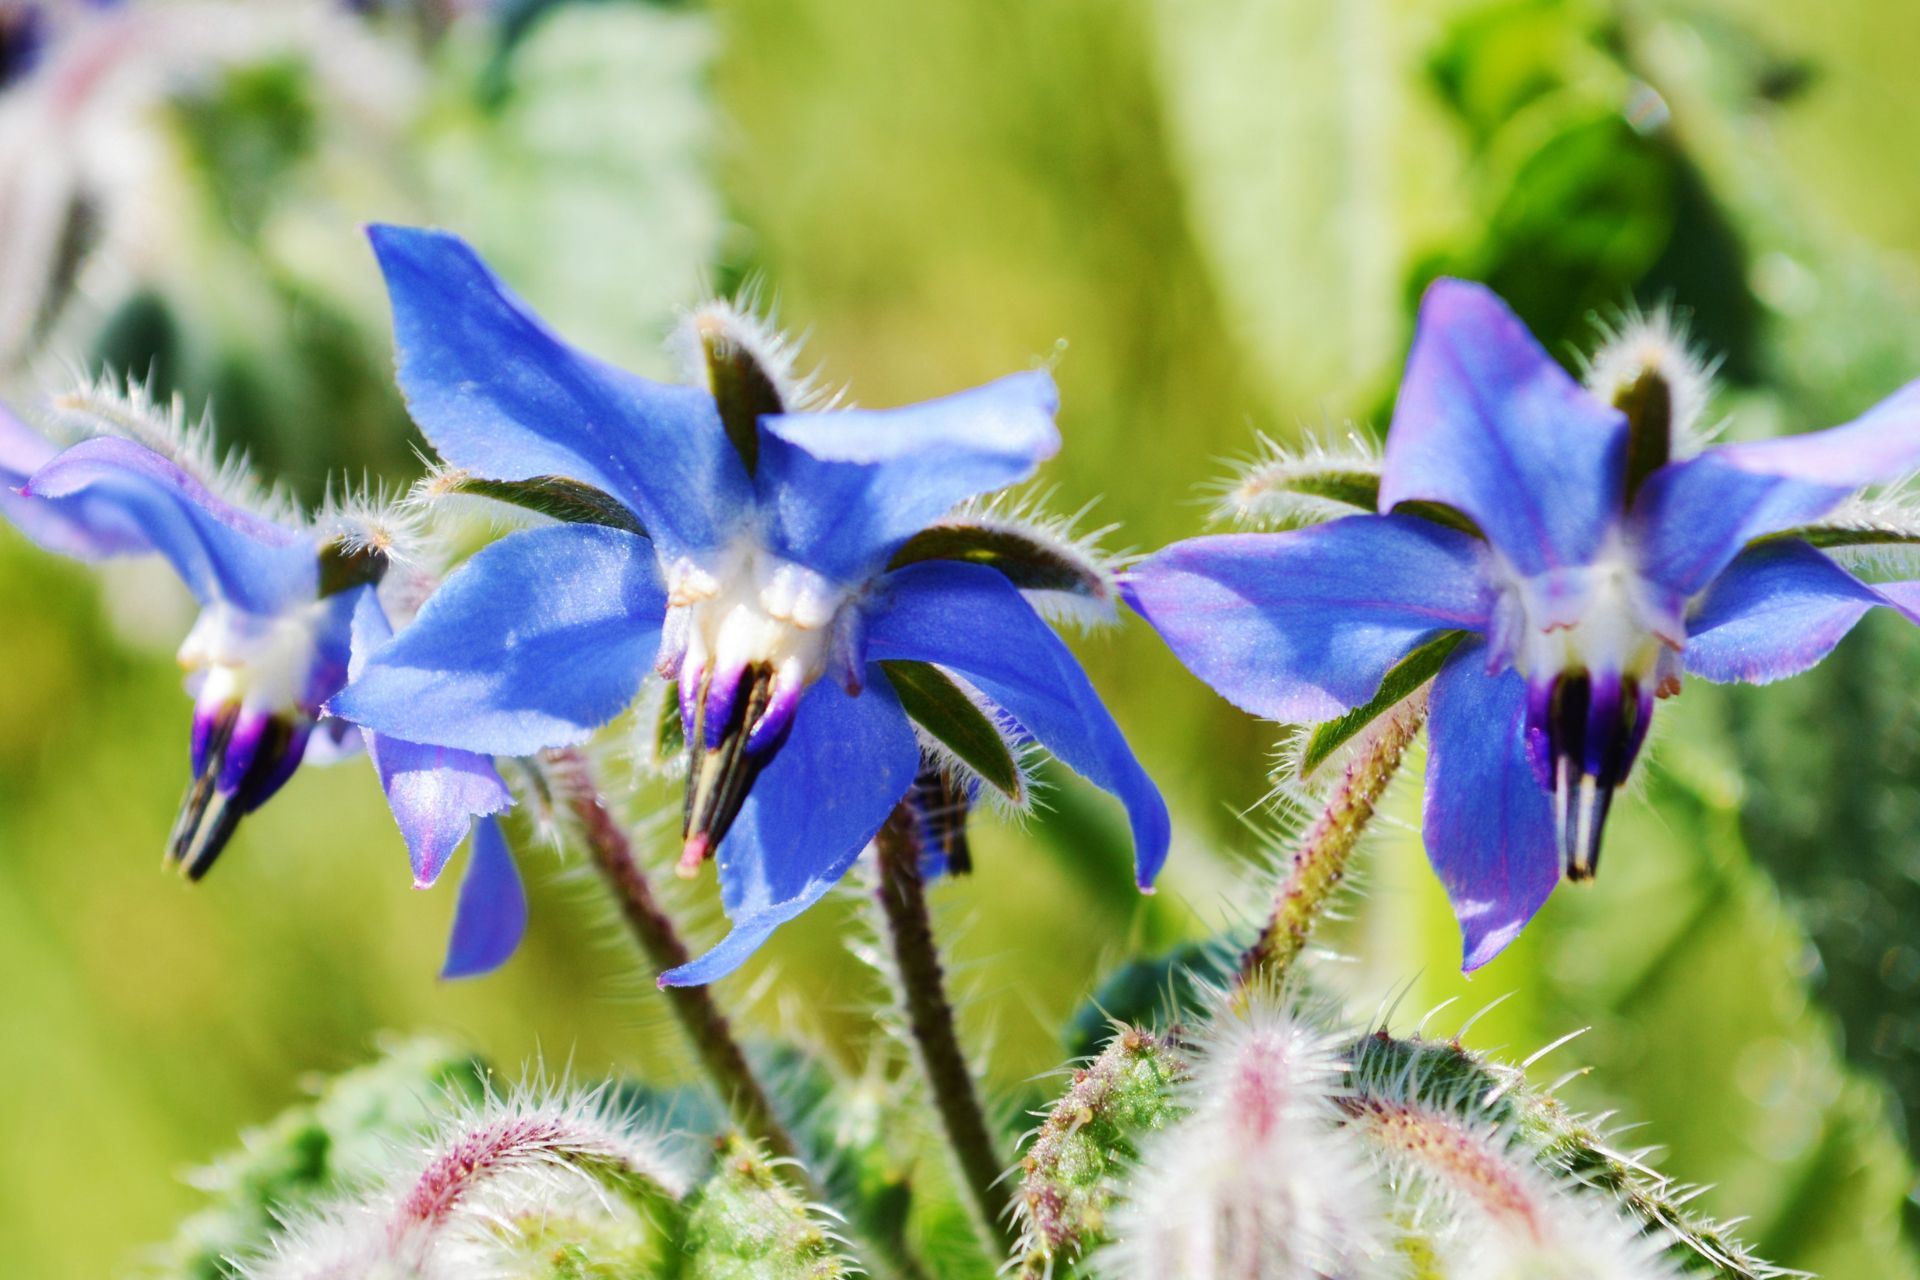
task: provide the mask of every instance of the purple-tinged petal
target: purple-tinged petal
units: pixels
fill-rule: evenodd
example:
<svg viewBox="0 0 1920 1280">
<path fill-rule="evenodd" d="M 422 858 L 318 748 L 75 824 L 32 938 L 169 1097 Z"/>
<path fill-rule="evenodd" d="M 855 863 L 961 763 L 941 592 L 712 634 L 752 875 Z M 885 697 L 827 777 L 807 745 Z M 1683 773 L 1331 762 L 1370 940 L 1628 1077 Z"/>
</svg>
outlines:
<svg viewBox="0 0 1920 1280">
<path fill-rule="evenodd" d="M 487 818 L 475 823 L 468 867 L 462 878 L 447 954 L 441 973 L 443 979 L 463 978 L 491 973 L 511 957 L 524 935 L 528 917 L 528 903 L 517 867 L 497 821 Z"/>
<path fill-rule="evenodd" d="M 897 658 L 931 662 L 959 672 L 1061 761 L 1122 801 L 1127 811 L 1134 839 L 1137 884 L 1149 888 L 1164 862 L 1170 841 L 1170 817 L 1157 787 L 1145 773 L 1073 654 L 1015 587 L 995 569 L 954 562 L 930 561 L 907 566 L 883 579 L 884 600 L 867 621 L 867 655 L 870 661 Z"/>
<path fill-rule="evenodd" d="M 1779 438 L 1722 445 L 1655 471 L 1638 493 L 1628 525 L 1644 574 L 1680 602 L 1701 591 L 1751 540 L 1817 519 L 1862 486 L 1891 481 L 1920 466 L 1920 382 L 1911 383 L 1852 422 L 1830 429 Z"/>
<path fill-rule="evenodd" d="M 780 926 L 813 905 L 840 880 L 884 824 L 913 781 L 921 759 L 916 737 L 886 682 L 876 677 L 862 694 L 850 697 L 834 680 L 816 681 L 797 710 L 790 737 L 762 772 L 716 854 L 724 905 L 734 928 L 708 953 L 659 977 L 661 986 L 703 985 L 730 974 Z"/>
<path fill-rule="evenodd" d="M 762 418 L 756 490 L 769 519 L 768 537 L 775 551 L 837 581 L 852 581 L 880 566 L 901 543 L 965 499 L 1021 481 L 1060 447 L 1053 417 L 1059 400 L 1050 375 L 1034 370 L 940 399 L 895 409 L 786 414 Z"/>
<path fill-rule="evenodd" d="M 400 386 L 421 429 L 446 461 L 488 479 L 517 480 L 557 474 L 595 486 L 626 501 L 669 556 L 719 545 L 750 505 L 750 485 L 744 466 L 725 432 L 711 396 L 703 390 L 656 383 L 615 368 L 563 342 L 458 236 L 435 230 L 377 225 L 368 229 L 392 302 Z"/>
<path fill-rule="evenodd" d="M 1331 719 L 1372 697 L 1388 670 L 1412 649 L 1448 630 L 1485 630 L 1497 596 L 1488 584 L 1486 551 L 1472 536 L 1414 517 L 1360 515 L 1283 533 L 1207 536 L 1170 545 L 1131 570 L 1122 587 L 1131 605 L 1151 623 L 1180 660 L 1224 697 L 1254 714 L 1291 724 Z"/>
<path fill-rule="evenodd" d="M 301 762 L 303 766 L 327 767 L 358 756 L 366 750 L 365 735 L 356 726 L 335 717 L 327 716 L 318 721 Z"/>
<path fill-rule="evenodd" d="M 1803 672 L 1821 661 L 1872 607 L 1891 603 L 1911 618 L 1916 615 L 1891 592 L 1862 583 L 1821 552 L 1794 538 L 1759 543 L 1742 553 L 1713 581 L 1690 617 L 1683 664 L 1689 673 L 1717 682 L 1766 683 Z"/>
<path fill-rule="evenodd" d="M 447 747 L 421 744 L 367 730 L 361 731 L 391 811 L 407 843 L 416 888 L 433 884 L 477 817 L 500 813 L 512 805 L 512 796 L 489 756 Z M 364 589 L 354 613 L 351 672 L 356 675 L 364 668 L 369 656 L 392 637 L 393 631 L 373 589 Z"/>
<path fill-rule="evenodd" d="M 1595 399 L 1547 354 L 1505 303 L 1482 285 L 1443 278 L 1427 289 L 1387 441 L 1380 500 L 1383 513 L 1406 501 L 1447 503 L 1470 517 L 1505 558 L 1525 576 L 1592 562 L 1615 524 L 1625 490 L 1626 417 Z"/>
<path fill-rule="evenodd" d="M 17 491 L 32 474 L 58 454 L 59 449 L 0 407 L 0 515 L 45 550 L 86 560 L 152 551 L 151 543 L 139 529 L 130 524 L 119 504 L 86 494 L 59 500 L 24 496 Z"/>
<path fill-rule="evenodd" d="M 225 502 L 177 465 L 137 443 L 117 437 L 95 437 L 68 448 L 39 468 L 21 489 L 28 497 L 60 502 L 70 514 L 83 512 L 108 537 L 130 542 L 136 534 L 148 548 L 165 556 L 202 604 L 220 601 L 260 616 L 274 615 L 295 602 L 312 599 L 318 585 L 318 560 L 311 538 Z"/>
<path fill-rule="evenodd" d="M 431 596 L 414 623 L 369 657 L 362 673 L 329 702 L 328 711 L 384 735 L 493 755 L 527 755 L 543 748 L 581 742 L 630 703 L 656 653 L 665 605 L 654 552 L 646 540 L 620 530 L 590 525 L 559 525 L 515 532 L 478 553 Z"/>
<path fill-rule="evenodd" d="M 1463 973 L 1482 967 L 1507 946 L 1541 907 L 1559 879 L 1561 866 L 1550 796 L 1541 786 L 1527 757 L 1523 729 L 1527 683 L 1511 669 L 1489 676 L 1483 643 L 1470 641 L 1455 651 L 1436 678 L 1430 701 L 1430 748 L 1422 828 L 1429 859 L 1451 900 L 1463 934 Z"/>
</svg>

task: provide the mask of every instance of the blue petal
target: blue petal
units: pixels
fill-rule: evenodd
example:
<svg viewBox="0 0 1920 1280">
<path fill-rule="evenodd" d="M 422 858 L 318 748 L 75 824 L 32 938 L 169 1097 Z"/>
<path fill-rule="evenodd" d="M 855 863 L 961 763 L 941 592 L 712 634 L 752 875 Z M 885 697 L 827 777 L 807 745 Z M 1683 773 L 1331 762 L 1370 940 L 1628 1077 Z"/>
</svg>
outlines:
<svg viewBox="0 0 1920 1280">
<path fill-rule="evenodd" d="M 789 738 L 754 783 L 744 807 L 716 853 L 724 902 L 734 928 L 723 941 L 700 958 L 660 975 L 660 986 L 702 985 L 730 974 L 778 927 L 813 905 L 840 880 L 886 821 L 912 782 L 920 764 L 917 739 L 885 680 L 877 678 L 859 696 L 850 696 L 832 679 L 818 681 L 801 700 Z"/>
<path fill-rule="evenodd" d="M 1131 570 L 1123 586 L 1128 598 L 1187 667 L 1243 710 L 1286 723 L 1327 721 L 1373 696 L 1388 670 L 1413 648 L 1447 630 L 1484 630 L 1494 605 L 1483 544 L 1469 535 L 1414 517 L 1358 515 L 1290 532 L 1201 537 L 1168 546 Z"/>
<path fill-rule="evenodd" d="M 400 383 L 417 422 L 445 460 L 487 478 L 516 481 L 554 473 L 604 489 L 628 504 L 670 557 L 718 545 L 750 505 L 750 486 L 744 466 L 724 431 L 711 395 L 700 389 L 659 384 L 615 368 L 564 343 L 495 275 L 465 241 L 443 231 L 376 225 L 368 230 L 392 299 Z"/>
<path fill-rule="evenodd" d="M 493 755 L 527 755 L 544 748 L 582 741 L 631 702 L 656 653 L 665 605 L 654 553 L 646 540 L 620 530 L 590 525 L 560 525 L 516 532 L 484 549 L 453 574 L 425 604 L 415 622 L 369 658 L 364 669 L 328 706 L 329 712 L 386 735 Z"/>
<path fill-rule="evenodd" d="M 67 448 L 35 472 L 22 491 L 30 496 L 60 502 L 72 513 L 85 512 L 89 525 L 128 544 L 137 536 L 147 548 L 165 556 L 201 603 L 225 602 L 256 615 L 272 615 L 295 603 L 312 599 L 318 584 L 318 558 L 311 538 L 227 503 L 173 463 L 141 445 L 116 437 L 96 437 Z"/>
<path fill-rule="evenodd" d="M 1059 401 L 1052 380 L 1045 372 L 1026 372 L 938 400 L 891 410 L 853 410 L 763 417 L 755 483 L 761 506 L 768 514 L 771 545 L 784 555 L 838 581 L 852 581 L 879 567 L 899 544 L 966 498 L 1023 480 L 1060 446 L 1053 418 Z"/>
<path fill-rule="evenodd" d="M 1437 676 L 1430 700 L 1430 750 L 1424 802 L 1423 831 L 1429 859 L 1450 898 L 1463 933 L 1463 972 L 1472 972 L 1500 954 L 1541 907 L 1559 880 L 1561 861 L 1556 845 L 1550 797 L 1527 759 L 1523 733 L 1526 681 L 1511 669 L 1489 676 L 1484 644 L 1473 640 L 1457 649 Z"/>
<path fill-rule="evenodd" d="M 1764 542 L 1742 553 L 1713 581 L 1689 621 L 1683 661 L 1687 672 L 1717 682 L 1765 683 L 1804 672 L 1823 659 L 1871 607 L 1897 602 L 1852 576 L 1825 555 L 1795 538 Z"/>
<path fill-rule="evenodd" d="M 153 549 L 139 529 L 129 525 L 119 504 L 83 494 L 60 500 L 24 496 L 16 491 L 60 450 L 0 406 L 0 515 L 20 529 L 27 537 L 46 550 L 88 560 L 123 554 L 140 554 Z"/>
<path fill-rule="evenodd" d="M 1414 499 L 1449 504 L 1471 517 L 1503 556 L 1525 576 L 1592 562 L 1616 521 L 1624 489 L 1626 419 L 1585 391 L 1543 350 L 1505 303 L 1482 285 L 1442 278 L 1426 294 L 1388 437 L 1380 497 L 1382 511 Z"/>
<path fill-rule="evenodd" d="M 363 735 L 391 811 L 407 843 L 416 887 L 431 886 L 477 817 L 500 813 L 512 805 L 512 796 L 496 770 L 491 757 L 447 747 L 416 743 L 363 729 Z M 351 672 L 358 676 L 372 652 L 392 637 L 392 629 L 373 589 L 364 589 L 354 611 Z"/>
<path fill-rule="evenodd" d="M 528 917 L 528 903 L 518 870 L 498 823 L 490 818 L 479 821 L 474 830 L 469 864 L 461 883 L 454 921 L 441 977 L 451 979 L 482 975 L 500 967 L 515 952 L 524 934 Z"/>
<path fill-rule="evenodd" d="M 1773 439 L 1722 445 L 1656 471 L 1637 494 L 1629 525 L 1645 574 L 1681 602 L 1702 589 L 1753 539 L 1822 517 L 1858 487 L 1894 480 L 1920 465 L 1920 383 L 1915 381 L 1850 423 L 1826 430 Z"/>
<path fill-rule="evenodd" d="M 1164 799 L 1140 765 L 1073 654 L 1013 585 L 995 569 L 955 562 L 931 561 L 911 565 L 884 578 L 885 601 L 867 621 L 866 639 L 868 659 L 903 658 L 935 663 L 960 673 L 1065 764 L 1120 799 L 1127 809 L 1134 839 L 1137 884 L 1148 888 L 1164 862 L 1170 839 L 1170 820 Z"/>
</svg>

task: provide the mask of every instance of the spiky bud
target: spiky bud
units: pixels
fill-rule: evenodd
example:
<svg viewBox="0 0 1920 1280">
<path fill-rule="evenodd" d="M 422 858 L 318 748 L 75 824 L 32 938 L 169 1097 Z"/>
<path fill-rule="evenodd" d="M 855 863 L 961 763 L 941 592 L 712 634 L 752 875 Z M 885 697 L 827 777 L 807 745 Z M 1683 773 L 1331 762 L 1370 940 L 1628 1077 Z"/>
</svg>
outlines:
<svg viewBox="0 0 1920 1280">
<path fill-rule="evenodd" d="M 250 1280 L 330 1280 L 334 1277 L 408 1277 L 418 1280 L 489 1274 L 539 1275 L 574 1254 L 598 1267 L 645 1268 L 669 1252 L 672 1227 L 686 1180 L 655 1138 L 631 1113 L 610 1103 L 606 1089 L 577 1093 L 534 1085 L 505 1098 L 494 1096 L 461 1109 L 439 1127 L 423 1161 L 408 1161 L 372 1184 L 292 1223 L 264 1255 L 242 1265 Z"/>
<path fill-rule="evenodd" d="M 852 1274 L 837 1237 L 820 1218 L 823 1211 L 796 1198 L 778 1174 L 774 1163 L 754 1144 L 736 1135 L 721 1140 L 712 1172 L 691 1198 L 683 1242 L 686 1280 L 834 1280 Z"/>
<path fill-rule="evenodd" d="M 1175 1092 L 1188 1115 L 1145 1143 L 1109 1225 L 1112 1242 L 1095 1255 L 1097 1274 L 1127 1280 L 1177 1275 L 1195 1280 L 1257 1276 L 1278 1280 L 1379 1275 L 1389 1254 L 1384 1228 L 1386 1214 L 1367 1154 L 1342 1121 L 1340 1043 L 1282 1004 L 1254 1002 L 1243 1017 L 1226 1017 L 1195 1036 L 1192 1074 Z"/>
<path fill-rule="evenodd" d="M 1123 1028 L 1089 1064 L 1075 1071 L 1068 1089 L 1035 1132 L 1023 1163 L 1025 1175 L 1016 1209 L 1022 1224 L 1023 1275 L 1045 1275 L 1056 1257 L 1072 1257 L 1100 1238 L 1121 1176 L 1137 1156 L 1138 1144 L 1147 1136 L 1165 1128 L 1181 1114 L 1173 1086 L 1186 1075 L 1185 1057 L 1172 1039 L 1129 1027 Z"/>
</svg>

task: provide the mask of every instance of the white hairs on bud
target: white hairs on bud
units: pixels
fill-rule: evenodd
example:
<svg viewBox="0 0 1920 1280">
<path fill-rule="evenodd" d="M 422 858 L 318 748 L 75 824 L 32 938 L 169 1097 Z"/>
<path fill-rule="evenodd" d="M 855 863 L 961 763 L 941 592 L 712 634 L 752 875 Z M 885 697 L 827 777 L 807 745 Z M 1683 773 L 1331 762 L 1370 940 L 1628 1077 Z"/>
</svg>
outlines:
<svg viewBox="0 0 1920 1280">
<path fill-rule="evenodd" d="M 425 512 L 404 493 L 396 495 L 383 483 L 363 478 L 359 486 L 344 486 L 337 491 L 330 481 L 320 509 L 312 516 L 311 525 L 322 542 L 338 540 L 347 553 L 378 552 L 391 565 L 421 565 L 429 561 L 429 523 Z"/>
<path fill-rule="evenodd" d="M 1340 477 L 1362 478 L 1377 484 L 1382 468 L 1381 448 L 1369 435 L 1351 426 L 1339 441 L 1310 436 L 1299 446 L 1287 447 L 1260 433 L 1253 457 L 1239 464 L 1234 474 L 1215 484 L 1212 519 L 1260 528 L 1295 528 L 1372 510 L 1330 495 Z"/>
<path fill-rule="evenodd" d="M 1095 1274 L 1117 1280 L 1180 1276 L 1192 1280 L 1227 1280 L 1244 1275 L 1289 1280 L 1335 1275 L 1356 1278 L 1393 1273 L 1382 1228 L 1388 1219 L 1367 1154 L 1343 1124 L 1340 1045 L 1292 1008 L 1257 995 L 1243 1017 L 1224 1016 L 1195 1037 L 1193 1070 L 1180 1087 L 1189 1115 L 1146 1141 L 1110 1223 L 1111 1242 L 1093 1255 Z"/>
<path fill-rule="evenodd" d="M 763 302 L 758 286 L 749 284 L 734 300 L 712 299 L 687 311 L 669 339 L 669 351 L 686 380 L 702 386 L 710 386 L 704 339 L 713 335 L 746 352 L 772 384 L 786 412 L 814 412 L 850 407 L 843 392 L 827 392 L 815 372 L 799 373 L 797 367 L 803 340 L 779 329 L 773 305 Z"/>
<path fill-rule="evenodd" d="M 401 1163 L 377 1187 L 289 1223 L 262 1258 L 238 1260 L 247 1280 L 342 1280 L 392 1276 L 426 1280 L 498 1275 L 515 1242 L 515 1224 L 561 1214 L 604 1220 L 635 1212 L 613 1188 L 621 1184 L 650 1186 L 665 1196 L 680 1198 L 688 1186 L 688 1174 L 632 1109 L 616 1105 L 606 1087 L 583 1092 L 535 1080 L 505 1097 L 491 1096 L 450 1116 L 420 1156 Z"/>
<path fill-rule="evenodd" d="M 1856 494 L 1817 522 L 1820 529 L 1838 531 L 1842 536 L 1828 541 L 1820 550 L 1853 572 L 1871 581 L 1909 580 L 1920 576 L 1920 481 L 1910 476 L 1867 493 Z"/>
<path fill-rule="evenodd" d="M 1067 515 L 1053 514 L 1044 509 L 1056 492 L 1050 487 L 1006 490 L 969 499 L 932 526 L 972 527 L 1031 542 L 1040 554 L 1064 565 L 1084 584 L 1085 590 L 1023 589 L 1022 594 L 1037 611 L 1052 623 L 1091 629 L 1117 622 L 1118 574 L 1129 555 L 1104 548 L 1103 541 L 1119 527 L 1114 523 L 1085 527 L 1094 501 Z"/>
<path fill-rule="evenodd" d="M 51 397 L 51 426 L 60 443 L 70 443 L 104 434 L 134 441 L 167 459 L 224 501 L 276 522 L 300 528 L 306 521 L 285 489 L 260 485 L 253 472 L 244 450 L 221 452 L 213 437 L 210 414 L 205 412 L 196 420 L 189 418 L 184 399 L 178 393 L 162 404 L 147 383 L 104 373 L 97 378 L 79 378 L 71 390 Z"/>
<path fill-rule="evenodd" d="M 1675 460 L 1697 454 L 1719 431 L 1703 425 L 1703 417 L 1710 403 L 1718 360 L 1707 360 L 1692 344 L 1684 317 L 1665 305 L 1646 311 L 1630 306 L 1613 319 L 1598 321 L 1602 344 L 1584 362 L 1584 383 L 1595 396 L 1609 405 L 1649 372 L 1656 374 L 1668 387 L 1671 409 L 1671 455 Z"/>
</svg>

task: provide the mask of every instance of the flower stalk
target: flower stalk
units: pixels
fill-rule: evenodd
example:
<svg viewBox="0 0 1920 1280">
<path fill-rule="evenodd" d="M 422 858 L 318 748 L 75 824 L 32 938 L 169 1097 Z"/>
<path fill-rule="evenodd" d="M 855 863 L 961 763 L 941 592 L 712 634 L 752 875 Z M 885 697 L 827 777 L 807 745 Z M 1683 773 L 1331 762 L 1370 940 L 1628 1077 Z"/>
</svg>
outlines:
<svg viewBox="0 0 1920 1280">
<path fill-rule="evenodd" d="M 692 954 L 657 899 L 634 855 L 631 841 L 610 812 L 595 782 L 591 765 L 577 748 L 551 750 L 542 755 L 557 796 L 573 819 L 593 863 L 613 893 L 632 934 L 656 976 L 688 961 Z M 816 1201 L 825 1201 L 825 1192 L 797 1160 L 799 1153 L 708 987 L 664 987 L 669 1006 L 692 1045 L 711 1083 L 722 1097 L 735 1124 L 783 1162 L 778 1167 L 792 1171 L 803 1192 Z"/>
<path fill-rule="evenodd" d="M 937 1111 L 982 1240 L 992 1256 L 1007 1257 L 1014 1248 L 1009 1199 L 1002 1177 L 1005 1167 L 959 1041 L 928 909 L 915 820 L 904 804 L 895 811 L 874 841 L 879 872 L 875 895 L 884 920 L 898 999 L 932 1103 Z"/>
<path fill-rule="evenodd" d="M 1298 844 L 1286 874 L 1276 892 L 1270 913 L 1253 944 L 1243 953 L 1234 982 L 1233 1003 L 1242 1006 L 1250 989 L 1257 985 L 1278 986 L 1304 948 L 1313 929 L 1326 912 L 1344 879 L 1354 850 L 1426 717 L 1426 697 L 1416 696 L 1381 717 L 1346 768 L 1322 812 Z"/>
</svg>

